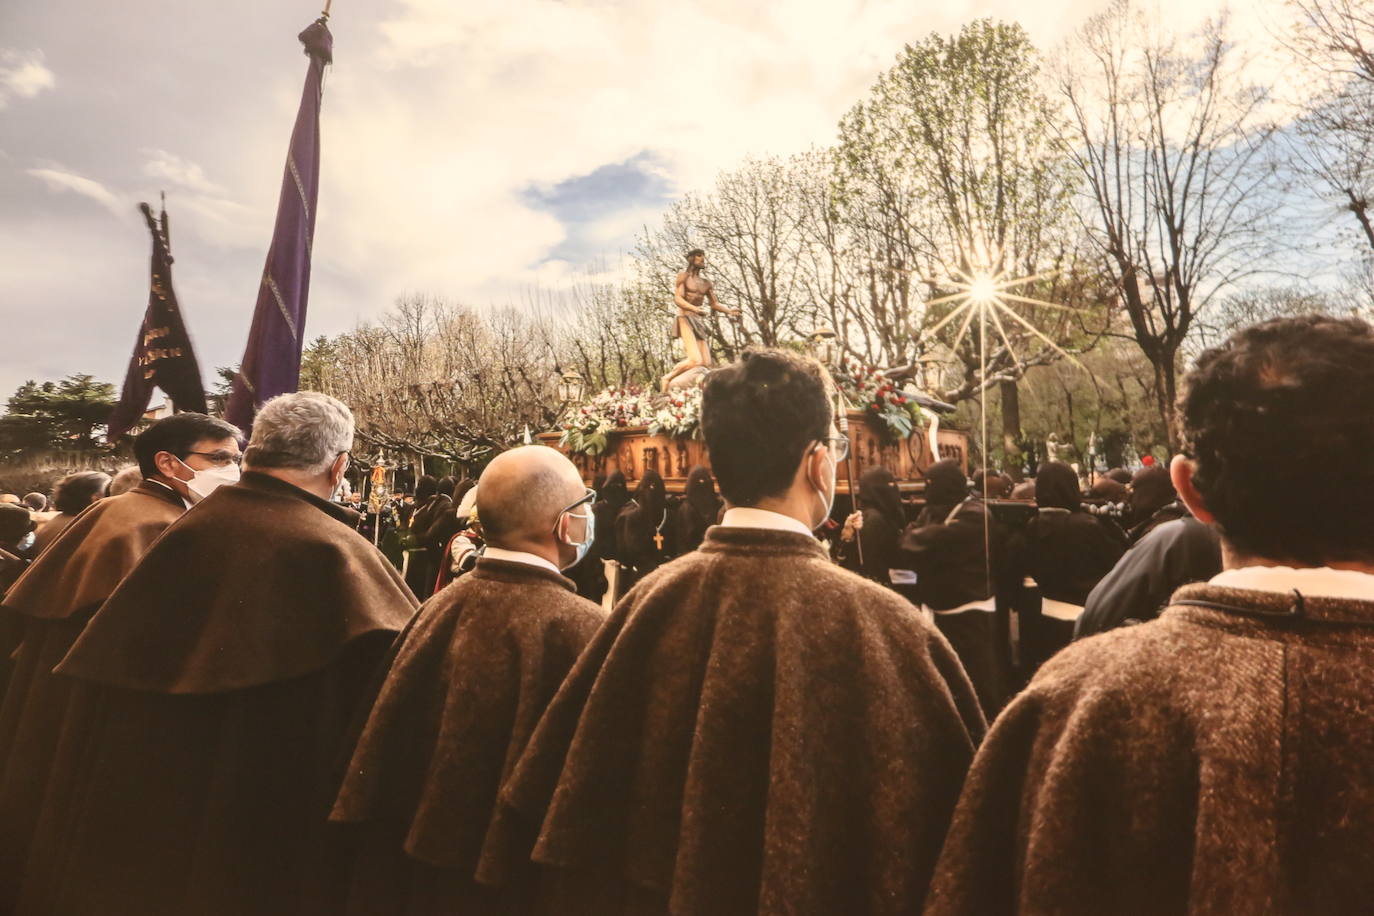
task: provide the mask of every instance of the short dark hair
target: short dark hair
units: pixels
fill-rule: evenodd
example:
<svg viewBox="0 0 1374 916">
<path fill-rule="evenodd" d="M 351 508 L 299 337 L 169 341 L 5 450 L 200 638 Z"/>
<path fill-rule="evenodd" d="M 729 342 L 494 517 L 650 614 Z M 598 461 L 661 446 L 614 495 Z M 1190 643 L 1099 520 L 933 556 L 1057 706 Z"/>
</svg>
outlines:
<svg viewBox="0 0 1374 916">
<path fill-rule="evenodd" d="M 1226 540 L 1240 552 L 1262 558 L 1320 565 L 1335 561 L 1369 561 L 1374 555 L 1374 415 L 1367 407 L 1374 399 L 1374 330 L 1362 320 L 1314 314 L 1266 321 L 1238 332 L 1218 347 L 1202 352 L 1185 381 L 1178 407 L 1184 453 L 1194 462 L 1193 483 Z"/>
<path fill-rule="evenodd" d="M 698 256 L 705 256 L 705 251 L 700 248 L 694 248 L 687 253 L 686 258 L 688 265 L 690 266 L 692 259 Z"/>
<path fill-rule="evenodd" d="M 141 472 L 145 478 L 159 473 L 154 460 L 157 453 L 165 451 L 184 460 L 197 443 L 207 439 L 220 440 L 232 438 L 241 443 L 243 434 L 237 427 L 223 420 L 194 412 L 182 412 L 155 422 L 136 437 L 133 444 L 133 450 Z"/>
<path fill-rule="evenodd" d="M 69 515 L 79 514 L 92 503 L 93 498 L 104 493 L 111 480 L 110 476 L 102 472 L 88 471 L 68 475 L 57 482 L 53 494 L 53 506 L 61 513 Z"/>
<path fill-rule="evenodd" d="M 782 494 L 789 488 L 808 445 L 829 435 L 832 412 L 825 370 L 815 360 L 776 349 L 758 349 L 745 352 L 739 361 L 709 374 L 703 392 L 702 425 L 712 467 L 722 493 L 733 506 L 753 506 L 761 499 Z"/>
</svg>

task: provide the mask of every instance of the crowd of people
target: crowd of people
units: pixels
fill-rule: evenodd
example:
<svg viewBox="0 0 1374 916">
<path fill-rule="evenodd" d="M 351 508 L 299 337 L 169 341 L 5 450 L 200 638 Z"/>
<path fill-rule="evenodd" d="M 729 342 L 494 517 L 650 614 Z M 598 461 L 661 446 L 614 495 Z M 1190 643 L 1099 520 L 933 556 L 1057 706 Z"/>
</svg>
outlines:
<svg viewBox="0 0 1374 916">
<path fill-rule="evenodd" d="M 397 566 L 378 549 L 342 492 L 354 436 L 351 411 L 323 393 L 286 394 L 263 405 L 247 441 L 223 420 L 187 412 L 154 423 L 135 438 L 138 480 L 111 496 L 109 478 L 67 479 L 53 496 L 0 497 L 0 739 L 0 914 L 883 913 L 1346 913 L 1368 908 L 1374 835 L 1374 666 L 1374 420 L 1357 406 L 1374 393 L 1374 328 L 1354 318 L 1307 316 L 1248 327 L 1197 358 L 1179 397 L 1182 450 L 1172 461 L 1082 484 L 1071 466 L 1050 461 L 1025 483 L 937 461 L 913 504 L 887 469 L 871 467 L 856 481 L 853 510 L 836 513 L 836 465 L 846 457 L 825 370 L 804 356 L 760 348 L 707 376 L 701 418 L 711 466 L 693 469 L 679 498 L 650 469 L 630 488 L 618 471 L 588 486 L 558 450 L 528 445 L 498 454 L 475 480 L 421 478 L 394 508 L 406 548 Z"/>
</svg>

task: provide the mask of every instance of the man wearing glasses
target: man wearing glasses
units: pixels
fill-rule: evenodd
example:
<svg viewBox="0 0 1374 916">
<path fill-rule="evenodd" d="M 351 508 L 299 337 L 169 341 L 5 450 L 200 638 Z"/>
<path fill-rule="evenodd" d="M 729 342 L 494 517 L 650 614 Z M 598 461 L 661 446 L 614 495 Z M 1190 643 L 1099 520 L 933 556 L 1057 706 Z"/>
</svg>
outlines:
<svg viewBox="0 0 1374 916">
<path fill-rule="evenodd" d="M 337 784 L 338 752 L 393 638 L 413 616 L 417 603 L 390 562 L 355 530 L 356 513 L 330 501 L 348 465 L 354 434 L 354 416 L 339 400 L 312 391 L 271 398 L 256 415 L 241 482 L 223 486 L 236 470 L 238 450 L 225 442 L 154 457 L 170 487 L 198 502 L 163 533 L 93 616 L 55 669 L 72 693 L 52 767 L 55 778 L 43 796 L 27 859 L 21 900 L 35 912 L 212 913 L 290 914 L 340 911 L 326 903 L 313 910 L 304 903 L 319 887 L 340 888 L 343 851 L 325 819 Z"/>
<path fill-rule="evenodd" d="M 137 436 L 133 446 L 143 480 L 127 493 L 97 501 L 68 526 L 5 596 L 0 633 L 8 629 L 23 635 L 15 655 L 14 676 L 0 706 L 0 823 L 7 825 L 0 833 L 0 913 L 13 907 L 39 805 L 46 787 L 67 703 L 68 683 L 50 673 L 80 633 L 90 615 L 110 595 L 162 532 L 181 516 L 195 496 L 186 480 L 204 488 L 203 476 L 226 464 L 237 472 L 240 432 L 235 426 L 203 414 L 186 412 L 156 422 Z M 0 651 L 7 655 L 14 646 L 0 644 Z"/>
<path fill-rule="evenodd" d="M 477 510 L 487 544 L 474 569 L 429 599 L 394 651 L 394 659 L 353 755 L 330 819 L 354 825 L 368 852 L 354 863 L 347 912 L 392 913 L 398 900 L 407 901 L 411 916 L 434 912 L 530 912 L 535 885 L 528 845 L 489 830 L 500 785 L 576 658 L 605 618 L 599 606 L 575 594 L 575 585 L 560 572 L 577 564 L 594 539 L 593 491 L 585 488 L 575 466 L 557 450 L 530 445 L 499 454 L 484 471 L 477 488 Z"/>
<path fill-rule="evenodd" d="M 532 857 L 568 880 L 567 911 L 618 911 L 690 913 L 783 913 L 918 912 L 960 785 L 985 725 L 974 691 L 949 645 L 904 597 L 833 564 L 813 532 L 830 516 L 844 443 L 835 428 L 824 370 L 815 361 L 777 350 L 759 350 L 710 375 L 703 394 L 703 428 L 712 468 L 728 506 L 721 525 L 709 528 L 701 547 L 645 576 L 621 601 L 558 693 L 502 792 L 504 826 L 538 836 Z"/>
</svg>

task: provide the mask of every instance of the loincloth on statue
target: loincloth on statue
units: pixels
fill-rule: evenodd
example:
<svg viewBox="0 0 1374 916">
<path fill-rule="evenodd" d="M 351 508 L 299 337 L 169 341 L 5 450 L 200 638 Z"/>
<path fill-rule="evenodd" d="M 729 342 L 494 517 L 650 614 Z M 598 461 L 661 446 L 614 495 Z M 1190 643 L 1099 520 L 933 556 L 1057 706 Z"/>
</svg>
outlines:
<svg viewBox="0 0 1374 916">
<path fill-rule="evenodd" d="M 680 312 L 673 322 L 670 331 L 670 339 L 681 338 L 681 322 L 686 321 L 691 329 L 692 333 L 698 341 L 706 341 L 709 337 L 709 331 L 704 317 L 696 314 Z"/>
</svg>

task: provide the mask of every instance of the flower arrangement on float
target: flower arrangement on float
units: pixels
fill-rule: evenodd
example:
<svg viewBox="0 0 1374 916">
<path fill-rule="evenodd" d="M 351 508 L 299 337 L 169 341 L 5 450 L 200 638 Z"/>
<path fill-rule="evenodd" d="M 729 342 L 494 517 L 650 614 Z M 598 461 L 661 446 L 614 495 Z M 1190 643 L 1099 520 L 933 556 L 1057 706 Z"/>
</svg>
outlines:
<svg viewBox="0 0 1374 916">
<path fill-rule="evenodd" d="M 672 391 L 664 397 L 649 426 L 649 435 L 663 435 L 675 438 L 702 438 L 701 423 L 702 386 L 694 386 L 689 388 Z"/>
<path fill-rule="evenodd" d="M 929 425 L 921 407 L 879 369 L 846 359 L 842 364 L 835 381 L 848 402 L 864 410 L 879 420 L 892 441 L 906 440 L 915 429 Z"/>
<path fill-rule="evenodd" d="M 625 428 L 648 426 L 654 422 L 657 413 L 648 394 L 636 387 L 607 388 L 576 408 L 563 425 L 561 444 L 571 452 L 595 456 L 606 452 L 611 434 Z"/>
</svg>

